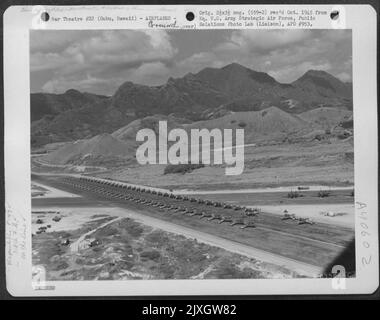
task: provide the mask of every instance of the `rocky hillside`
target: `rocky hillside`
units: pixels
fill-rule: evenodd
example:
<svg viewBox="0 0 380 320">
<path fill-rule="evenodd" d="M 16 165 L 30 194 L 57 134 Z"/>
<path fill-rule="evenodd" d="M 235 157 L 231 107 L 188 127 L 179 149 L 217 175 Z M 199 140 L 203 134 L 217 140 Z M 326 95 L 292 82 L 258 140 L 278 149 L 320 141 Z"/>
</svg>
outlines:
<svg viewBox="0 0 380 320">
<path fill-rule="evenodd" d="M 181 78 L 176 79 L 170 78 L 166 84 L 161 86 L 151 87 L 140 85 L 136 85 L 130 82 L 124 83 L 116 92 L 111 99 L 111 105 L 123 112 L 135 112 L 140 116 L 158 113 L 167 114 L 173 113 L 195 120 L 200 120 L 200 114 L 207 109 L 223 106 L 228 110 L 239 111 L 255 111 L 264 109 L 270 106 L 276 106 L 290 113 L 298 113 L 322 106 L 352 108 L 352 92 L 351 84 L 347 84 L 323 71 L 310 71 L 291 84 L 281 84 L 266 73 L 254 71 L 238 64 L 234 63 L 221 68 L 206 68 L 195 74 L 188 74 Z"/>
<path fill-rule="evenodd" d="M 185 120 L 187 119 L 172 117 L 174 116 L 154 115 L 135 120 L 112 133 L 113 137 L 122 141 L 127 142 L 131 145 L 138 145 L 141 143 L 136 141 L 136 136 L 137 132 L 141 129 L 151 129 L 155 132 L 157 137 L 159 136 L 159 121 L 166 121 L 167 123 L 168 131 L 175 128 L 180 128 L 189 121 Z"/>
<path fill-rule="evenodd" d="M 352 109 L 352 87 L 351 83 L 345 83 L 323 71 L 309 71 L 297 80 L 289 84 L 281 84 L 266 73 L 255 71 L 238 64 L 234 63 L 221 68 L 206 68 L 195 74 L 190 73 L 181 78 L 170 78 L 165 85 L 151 87 L 127 82 L 123 84 L 118 88 L 113 96 L 109 98 L 70 90 L 61 95 L 43 94 L 31 94 L 32 145 L 90 137 L 103 132 L 112 132 L 136 119 L 157 114 L 170 115 L 195 121 L 217 118 L 238 111 L 258 111 L 274 106 L 288 113 L 296 114 L 321 107 Z"/>
<path fill-rule="evenodd" d="M 350 138 L 352 134 L 343 124 L 348 123 L 352 117 L 352 111 L 344 110 L 337 110 L 333 108 L 320 108 L 305 112 L 298 115 L 288 113 L 276 107 L 270 107 L 264 110 L 257 111 L 235 112 L 219 118 L 188 123 L 183 119 L 170 116 L 157 115 L 135 120 L 110 134 L 101 134 L 89 139 L 85 139 L 67 143 L 46 155 L 43 160 L 52 164 L 102 165 L 106 163 L 117 164 L 122 160 L 134 159 L 136 149 L 142 142 L 136 142 L 136 134 L 141 129 L 147 128 L 152 129 L 159 137 L 159 121 L 167 121 L 169 131 L 174 128 L 183 128 L 190 134 L 190 129 L 201 129 L 205 128 L 211 130 L 215 128 L 226 129 L 244 129 L 245 144 L 255 143 L 259 145 L 274 144 L 280 145 L 284 142 L 301 142 L 324 141 Z"/>
<path fill-rule="evenodd" d="M 256 111 L 235 112 L 231 114 L 215 119 L 204 121 L 195 122 L 184 127 L 188 129 L 197 128 L 199 129 L 206 128 L 210 130 L 214 128 L 229 129 L 244 129 L 245 143 L 251 143 L 265 140 L 266 141 L 281 139 L 291 134 L 295 133 L 299 134 L 309 131 L 309 122 L 305 121 L 296 115 L 288 113 L 276 107 L 270 107 L 264 110 Z"/>
<path fill-rule="evenodd" d="M 323 107 L 315 109 L 299 114 L 300 118 L 313 124 L 320 127 L 320 128 L 331 129 L 331 127 L 336 126 L 342 123 L 345 123 L 352 120 L 352 111 L 341 109 L 329 107 Z"/>
<path fill-rule="evenodd" d="M 84 107 L 88 106 L 92 106 L 103 101 L 107 101 L 108 97 L 93 94 L 89 93 L 82 93 L 73 89 L 71 89 L 62 94 L 55 94 L 39 93 L 31 94 L 31 118 L 32 122 L 42 119 L 45 116 L 51 116 L 53 117 L 63 112 L 70 110 L 77 110 Z"/>
<path fill-rule="evenodd" d="M 50 163 L 63 165 L 64 164 L 100 164 L 107 160 L 114 162 L 121 159 L 134 158 L 135 151 L 125 143 L 115 138 L 109 134 L 101 134 L 89 139 L 80 140 L 73 142 L 67 143 L 62 147 L 43 157 L 43 161 Z"/>
<path fill-rule="evenodd" d="M 31 126 L 31 141 L 32 147 L 37 147 L 49 143 L 89 138 L 95 135 L 106 132 L 111 132 L 116 129 L 135 119 L 135 117 L 127 115 L 112 107 L 109 103 L 108 98 L 79 93 L 78 99 L 72 100 L 69 91 L 61 95 L 56 95 L 32 94 L 31 99 L 31 117 L 32 121 Z M 37 101 L 41 101 L 40 106 Z M 47 111 L 44 114 L 43 110 Z"/>
</svg>

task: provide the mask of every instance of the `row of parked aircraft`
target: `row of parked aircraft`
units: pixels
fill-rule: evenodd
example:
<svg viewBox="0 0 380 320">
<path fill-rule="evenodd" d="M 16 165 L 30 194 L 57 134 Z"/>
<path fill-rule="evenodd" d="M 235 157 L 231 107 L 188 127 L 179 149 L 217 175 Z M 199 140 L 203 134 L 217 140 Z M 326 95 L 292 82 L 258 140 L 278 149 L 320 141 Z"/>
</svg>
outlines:
<svg viewBox="0 0 380 320">
<path fill-rule="evenodd" d="M 164 191 L 160 189 L 145 187 L 141 187 L 129 184 L 100 178 L 90 177 L 82 177 L 78 178 L 70 177 L 64 179 L 63 182 L 76 188 L 97 193 L 108 198 L 118 200 L 123 200 L 140 204 L 163 210 L 170 211 L 174 213 L 180 213 L 192 216 L 199 216 L 200 219 L 205 218 L 209 221 L 218 220 L 219 224 L 227 222 L 231 225 L 241 225 L 242 229 L 255 227 L 255 223 L 251 218 L 260 214 L 260 210 L 256 208 L 250 208 L 222 202 L 203 199 L 199 199 L 185 196 Z M 236 218 L 236 214 L 228 215 L 210 212 L 206 206 L 223 209 L 229 209 L 229 211 L 238 212 L 241 214 Z"/>
</svg>

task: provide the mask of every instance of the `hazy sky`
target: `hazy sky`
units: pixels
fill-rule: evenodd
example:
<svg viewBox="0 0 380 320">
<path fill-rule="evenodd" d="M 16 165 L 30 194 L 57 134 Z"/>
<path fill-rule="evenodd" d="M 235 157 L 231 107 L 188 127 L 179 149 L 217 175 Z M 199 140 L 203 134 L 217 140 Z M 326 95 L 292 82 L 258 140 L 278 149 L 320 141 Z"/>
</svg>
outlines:
<svg viewBox="0 0 380 320">
<path fill-rule="evenodd" d="M 190 72 L 196 73 L 205 67 L 220 67 L 233 62 L 237 62 L 254 70 L 267 72 L 277 80 L 286 83 L 294 81 L 309 69 L 325 70 L 344 81 L 351 81 L 352 65 L 352 39 L 350 30 L 216 30 L 183 31 L 147 30 L 142 31 L 122 30 L 66 31 L 46 30 L 31 31 L 30 42 L 31 91 L 60 93 L 72 88 L 82 91 L 110 95 L 126 80 L 141 84 L 156 85 L 164 84 L 169 77 L 180 77 Z"/>
</svg>

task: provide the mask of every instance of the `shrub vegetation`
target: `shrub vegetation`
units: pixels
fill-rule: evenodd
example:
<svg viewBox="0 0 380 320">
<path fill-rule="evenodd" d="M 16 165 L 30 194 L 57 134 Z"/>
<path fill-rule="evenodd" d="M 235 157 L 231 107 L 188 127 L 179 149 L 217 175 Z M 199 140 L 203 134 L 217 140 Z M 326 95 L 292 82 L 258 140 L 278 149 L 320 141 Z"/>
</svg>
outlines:
<svg viewBox="0 0 380 320">
<path fill-rule="evenodd" d="M 174 165 L 170 164 L 165 167 L 164 172 L 165 176 L 167 174 L 181 173 L 183 174 L 191 172 L 196 169 L 198 169 L 204 167 L 204 164 L 182 164 Z"/>
</svg>

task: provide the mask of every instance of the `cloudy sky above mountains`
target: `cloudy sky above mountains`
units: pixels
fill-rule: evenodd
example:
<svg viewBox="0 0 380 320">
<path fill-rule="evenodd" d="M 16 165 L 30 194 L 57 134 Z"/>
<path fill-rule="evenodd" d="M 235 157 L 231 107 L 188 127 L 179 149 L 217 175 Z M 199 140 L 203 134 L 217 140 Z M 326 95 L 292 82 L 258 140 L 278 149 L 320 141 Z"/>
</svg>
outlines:
<svg viewBox="0 0 380 320">
<path fill-rule="evenodd" d="M 164 84 L 169 77 L 180 77 L 190 72 L 195 73 L 206 67 L 221 67 L 232 62 L 236 62 L 257 71 L 267 72 L 279 82 L 290 83 L 310 69 L 324 70 L 344 81 L 351 81 L 352 65 L 352 38 L 350 30 L 207 30 L 198 31 L 178 30 L 173 31 L 155 30 L 134 31 L 130 30 L 57 31 L 53 30 L 31 31 L 30 40 L 31 92 L 44 92 L 61 93 L 71 88 L 99 94 L 112 95 L 121 84 L 126 81 L 150 85 Z"/>
</svg>

